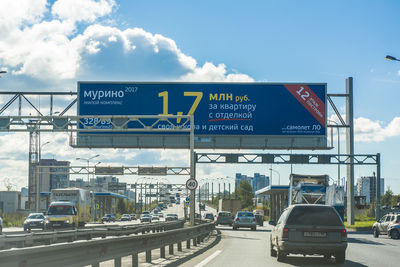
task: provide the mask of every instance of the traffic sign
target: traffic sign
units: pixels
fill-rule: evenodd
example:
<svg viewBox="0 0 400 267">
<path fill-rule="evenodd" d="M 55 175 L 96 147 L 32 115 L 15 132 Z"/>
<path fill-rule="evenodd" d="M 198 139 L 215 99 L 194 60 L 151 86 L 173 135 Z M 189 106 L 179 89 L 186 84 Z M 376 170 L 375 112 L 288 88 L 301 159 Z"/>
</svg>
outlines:
<svg viewBox="0 0 400 267">
<path fill-rule="evenodd" d="M 195 190 L 197 188 L 198 184 L 197 180 L 196 180 L 192 178 L 190 180 L 189 178 L 186 182 L 186 188 L 189 190 Z"/>
<path fill-rule="evenodd" d="M 190 198 L 188 197 L 186 197 L 185 201 L 190 201 Z"/>
<path fill-rule="evenodd" d="M 190 202 L 189 201 L 185 201 L 185 207 L 189 207 L 190 206 Z"/>
</svg>

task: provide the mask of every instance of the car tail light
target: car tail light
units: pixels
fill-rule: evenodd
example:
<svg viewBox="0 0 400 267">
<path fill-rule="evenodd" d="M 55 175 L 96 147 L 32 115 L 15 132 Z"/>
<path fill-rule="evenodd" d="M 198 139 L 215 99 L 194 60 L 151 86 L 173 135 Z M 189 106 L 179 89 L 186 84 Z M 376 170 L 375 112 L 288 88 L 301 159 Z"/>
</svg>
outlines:
<svg viewBox="0 0 400 267">
<path fill-rule="evenodd" d="M 346 229 L 342 229 L 341 232 L 341 236 L 343 237 L 347 237 L 347 234 Z"/>
<path fill-rule="evenodd" d="M 236 221 L 240 221 L 240 219 L 238 218 L 236 218 Z"/>
<path fill-rule="evenodd" d="M 283 231 L 282 235 L 282 239 L 285 239 L 283 238 L 288 239 L 289 228 L 288 230 L 288 228 L 284 228 Z"/>
</svg>

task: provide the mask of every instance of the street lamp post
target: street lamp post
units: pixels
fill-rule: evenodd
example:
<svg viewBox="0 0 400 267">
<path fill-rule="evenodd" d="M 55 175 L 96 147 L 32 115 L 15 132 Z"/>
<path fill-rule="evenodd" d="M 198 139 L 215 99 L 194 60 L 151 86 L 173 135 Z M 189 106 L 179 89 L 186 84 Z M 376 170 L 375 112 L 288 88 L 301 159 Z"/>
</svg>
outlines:
<svg viewBox="0 0 400 267">
<path fill-rule="evenodd" d="M 36 212 L 39 212 L 40 204 L 39 206 L 40 197 L 39 199 L 40 189 L 40 183 L 42 179 L 39 178 L 41 178 L 41 174 L 39 170 L 41 158 L 41 148 L 46 145 L 50 143 L 50 141 L 48 141 L 43 144 L 39 146 L 39 153 L 38 162 L 36 168 L 36 202 L 35 208 Z"/>
<path fill-rule="evenodd" d="M 338 142 L 338 185 L 340 185 L 340 129 L 338 123 L 336 121 L 328 120 L 330 123 L 334 123 L 335 124 L 337 128 Z M 332 138 L 332 147 L 333 145 L 333 134 L 331 134 Z"/>
<path fill-rule="evenodd" d="M 76 158 L 76 160 L 80 160 L 87 161 L 87 172 L 88 186 L 89 188 L 90 182 L 90 175 L 89 168 L 90 160 L 100 156 L 99 154 L 96 155 L 89 158 L 79 158 L 81 157 Z"/>
<path fill-rule="evenodd" d="M 272 172 L 274 172 L 278 174 L 278 185 L 280 185 L 280 173 L 277 171 L 272 169 L 272 168 L 268 169 L 271 171 L 271 187 L 272 185 Z"/>
</svg>

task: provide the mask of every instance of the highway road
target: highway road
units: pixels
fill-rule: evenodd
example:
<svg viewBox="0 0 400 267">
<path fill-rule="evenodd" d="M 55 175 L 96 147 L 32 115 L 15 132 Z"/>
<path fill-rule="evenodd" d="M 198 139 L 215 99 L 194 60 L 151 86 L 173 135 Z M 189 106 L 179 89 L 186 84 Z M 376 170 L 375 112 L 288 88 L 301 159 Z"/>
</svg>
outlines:
<svg viewBox="0 0 400 267">
<path fill-rule="evenodd" d="M 161 221 L 165 221 L 165 216 L 170 213 L 174 214 L 178 214 L 178 218 L 182 218 L 184 217 L 184 213 L 183 204 L 177 205 L 173 204 L 173 206 L 166 209 L 161 212 L 164 214 L 164 217 L 159 220 Z M 138 220 L 128 221 L 119 221 L 107 223 L 102 224 L 104 225 L 126 225 L 139 224 L 140 222 L 140 216 L 138 216 Z M 3 231 L 4 234 L 8 234 L 23 233 L 23 227 L 5 227 L 4 226 Z M 102 223 L 89 223 L 84 227 L 88 227 L 95 226 L 100 224 Z M 43 231 L 40 229 L 32 229 L 32 231 Z M 156 222 L 158 221 L 153 221 Z"/>
<path fill-rule="evenodd" d="M 385 236 L 377 238 L 375 238 L 370 234 L 348 233 L 348 248 L 346 252 L 346 263 L 342 265 L 335 264 L 334 259 L 327 260 L 319 256 L 313 256 L 291 255 L 283 262 L 277 262 L 276 258 L 270 256 L 270 249 L 269 242 L 271 226 L 258 227 L 256 232 L 246 229 L 241 229 L 233 231 L 231 227 L 221 226 L 216 227 L 221 231 L 222 235 L 221 241 L 211 249 L 201 255 L 196 257 L 182 265 L 183 267 L 220 266 L 243 266 L 247 267 L 266 266 L 341 266 L 360 267 L 367 266 L 386 267 L 398 266 L 399 259 L 400 240 L 393 240 Z"/>
</svg>

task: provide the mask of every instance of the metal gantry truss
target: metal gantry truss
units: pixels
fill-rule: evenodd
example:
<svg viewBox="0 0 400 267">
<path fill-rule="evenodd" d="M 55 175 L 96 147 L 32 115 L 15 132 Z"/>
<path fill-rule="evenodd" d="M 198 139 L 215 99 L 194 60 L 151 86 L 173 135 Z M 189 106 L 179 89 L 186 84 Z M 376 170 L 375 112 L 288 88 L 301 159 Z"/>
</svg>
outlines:
<svg viewBox="0 0 400 267">
<path fill-rule="evenodd" d="M 353 155 L 341 154 L 282 154 L 260 153 L 199 153 L 195 152 L 195 164 L 204 163 L 209 163 L 224 164 L 228 163 L 243 164 L 336 164 L 347 165 L 351 164 L 356 165 L 378 165 L 380 154 L 357 154 Z M 351 158 L 355 162 L 349 163 Z"/>
<path fill-rule="evenodd" d="M 155 176 L 160 175 L 158 176 L 167 175 L 186 175 L 186 176 L 190 175 L 190 167 L 155 167 L 131 166 L 109 167 L 112 168 L 117 168 L 122 169 L 122 172 L 118 172 L 112 173 L 113 172 L 100 173 L 95 170 L 100 167 L 88 166 L 50 166 L 40 165 L 39 170 L 40 174 L 58 174 L 77 175 L 81 174 L 90 175 L 134 175 Z M 162 168 L 166 170 L 166 172 L 161 174 L 140 173 L 140 168 Z M 41 171 L 44 169 L 49 169 L 46 171 Z"/>
<path fill-rule="evenodd" d="M 125 116 L 119 115 L 110 116 L 98 115 L 86 115 L 84 116 L 0 116 L 0 131 L 5 132 L 31 132 L 35 131 L 44 132 L 78 132 L 82 133 L 121 132 L 190 132 L 190 115 L 129 115 Z M 164 121 L 168 127 L 161 128 L 157 127 Z M 127 127 L 131 123 L 135 123 L 135 127 Z M 174 122 L 173 119 L 178 119 L 179 123 Z"/>
</svg>

